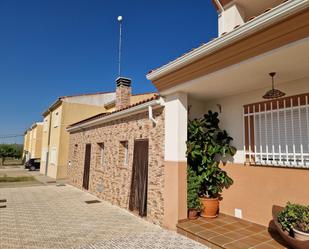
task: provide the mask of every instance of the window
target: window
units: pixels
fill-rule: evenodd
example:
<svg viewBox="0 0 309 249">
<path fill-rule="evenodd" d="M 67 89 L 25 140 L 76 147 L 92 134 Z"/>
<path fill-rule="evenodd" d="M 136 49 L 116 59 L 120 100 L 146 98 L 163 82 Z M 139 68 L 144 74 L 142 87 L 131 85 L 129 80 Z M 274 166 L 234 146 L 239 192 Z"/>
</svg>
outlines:
<svg viewBox="0 0 309 249">
<path fill-rule="evenodd" d="M 244 147 L 246 158 L 246 162 L 257 165 L 267 165 L 293 167 L 302 167 L 309 168 L 309 93 L 304 95 L 293 96 L 265 102 L 248 105 L 244 106 Z"/>
<path fill-rule="evenodd" d="M 51 148 L 50 159 L 50 163 L 56 165 L 57 157 L 57 149 L 58 148 L 55 147 Z"/>
<path fill-rule="evenodd" d="M 54 128 L 58 127 L 59 125 L 60 117 L 59 119 L 59 114 L 57 111 L 54 116 Z"/>
<path fill-rule="evenodd" d="M 104 166 L 104 158 L 105 160 L 104 155 L 104 143 L 98 143 L 98 162 L 100 166 Z"/>
<path fill-rule="evenodd" d="M 128 145 L 128 141 L 122 141 L 120 142 L 119 151 L 119 162 L 120 166 L 127 165 L 128 165 L 129 157 Z"/>
</svg>

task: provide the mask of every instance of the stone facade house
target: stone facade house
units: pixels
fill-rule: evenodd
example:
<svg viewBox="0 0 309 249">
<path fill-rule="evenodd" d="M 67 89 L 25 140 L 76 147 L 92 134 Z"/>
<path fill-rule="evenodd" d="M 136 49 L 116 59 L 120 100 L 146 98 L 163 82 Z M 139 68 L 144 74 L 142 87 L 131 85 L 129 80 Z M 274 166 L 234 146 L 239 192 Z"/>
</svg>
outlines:
<svg viewBox="0 0 309 249">
<path fill-rule="evenodd" d="M 94 194 L 100 198 L 118 206 L 138 212 L 141 216 L 145 216 L 147 220 L 159 225 L 163 225 L 164 206 L 164 108 L 159 97 L 155 95 L 142 99 L 136 103 L 130 104 L 131 86 L 131 80 L 124 78 L 117 79 L 115 111 L 103 113 L 74 124 L 68 127 L 70 135 L 69 143 L 70 145 L 69 156 L 68 177 L 70 184 Z"/>
<path fill-rule="evenodd" d="M 309 165 L 309 92 L 308 53 L 304 52 L 309 50 L 309 2 L 305 0 L 281 1 L 273 0 L 261 1 L 219 0 L 214 2 L 218 10 L 218 37 L 170 62 L 148 73 L 147 77 L 158 89 L 160 97 L 151 97 L 132 105 L 129 96 L 131 92 L 130 80 L 119 78 L 117 83 L 115 111 L 100 114 L 69 126 L 70 144 L 68 175 L 70 183 L 118 206 L 138 212 L 148 220 L 174 230 L 178 221 L 187 218 L 187 168 L 186 147 L 188 120 L 201 117 L 208 111 L 218 112 L 222 127 L 234 138 L 232 144 L 238 151 L 223 167 L 235 182 L 231 187 L 223 191 L 223 198 L 220 203 L 220 212 L 267 226 L 272 218 L 271 213 L 272 205 L 284 205 L 289 201 L 307 205 L 309 193 L 308 171 Z M 285 97 L 272 96 L 270 100 L 264 97 L 269 92 L 275 92 L 274 85 L 284 93 Z M 276 79 L 269 77 L 275 72 Z"/>
</svg>

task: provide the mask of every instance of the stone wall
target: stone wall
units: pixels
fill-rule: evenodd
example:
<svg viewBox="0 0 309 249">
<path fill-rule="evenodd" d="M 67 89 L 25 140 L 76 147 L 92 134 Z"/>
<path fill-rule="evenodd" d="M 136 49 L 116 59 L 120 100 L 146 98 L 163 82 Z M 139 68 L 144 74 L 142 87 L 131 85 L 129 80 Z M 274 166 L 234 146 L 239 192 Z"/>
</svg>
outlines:
<svg viewBox="0 0 309 249">
<path fill-rule="evenodd" d="M 70 184 L 82 189 L 85 149 L 86 143 L 92 143 L 91 154 L 90 179 L 89 192 L 104 200 L 108 201 L 123 208 L 128 209 L 131 181 L 131 175 L 133 160 L 134 139 L 149 139 L 149 145 L 148 188 L 147 213 L 147 220 L 156 224 L 162 225 L 164 210 L 164 200 L 163 196 L 164 182 L 164 108 L 154 109 L 154 116 L 158 123 L 154 128 L 152 123 L 148 118 L 148 112 L 137 114 L 110 122 L 78 132 L 70 133 L 70 148 L 69 157 L 71 161 L 71 166 L 68 166 L 68 176 Z M 128 141 L 129 160 L 127 165 L 120 165 L 119 160 L 119 153 L 122 141 Z M 101 147 L 99 143 L 104 143 L 103 165 L 101 158 Z"/>
<path fill-rule="evenodd" d="M 116 110 L 119 110 L 127 107 L 130 106 L 131 91 L 131 87 L 129 86 L 128 86 L 121 85 L 116 87 Z"/>
</svg>

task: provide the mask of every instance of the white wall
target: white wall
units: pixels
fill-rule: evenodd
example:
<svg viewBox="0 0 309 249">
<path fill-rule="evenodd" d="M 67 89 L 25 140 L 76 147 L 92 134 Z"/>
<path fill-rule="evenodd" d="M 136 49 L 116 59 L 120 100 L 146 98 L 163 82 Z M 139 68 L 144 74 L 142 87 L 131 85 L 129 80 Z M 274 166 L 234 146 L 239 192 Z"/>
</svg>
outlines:
<svg viewBox="0 0 309 249">
<path fill-rule="evenodd" d="M 264 100 L 262 97 L 269 88 L 265 88 L 251 92 L 245 93 L 238 95 L 231 96 L 203 102 L 202 100 L 196 100 L 190 97 L 188 102 L 191 110 L 190 115 L 189 114 L 190 119 L 197 117 L 201 117 L 202 112 L 206 113 L 209 110 L 219 112 L 218 104 L 222 106 L 222 111 L 219 116 L 220 120 L 221 128 L 226 129 L 231 137 L 234 139 L 232 144 L 237 148 L 237 152 L 234 158 L 234 163 L 244 163 L 243 138 L 243 105 L 262 101 Z M 286 93 L 286 97 L 287 96 L 295 95 L 309 92 L 309 78 L 305 78 L 282 84 L 280 84 L 277 88 Z"/>
<path fill-rule="evenodd" d="M 236 25 L 240 25 L 244 24 L 245 16 L 245 15 L 244 11 L 242 7 L 236 4 L 232 4 L 234 5 L 229 6 L 225 11 L 220 14 L 218 18 L 218 30 L 219 36 L 223 33 L 232 31 Z"/>
<path fill-rule="evenodd" d="M 112 93 L 107 93 L 88 95 L 83 95 L 79 96 L 69 97 L 63 99 L 64 102 L 81 104 L 85 104 L 99 106 L 105 106 L 103 105 L 114 100 L 116 95 L 115 92 L 110 92 Z"/>
<path fill-rule="evenodd" d="M 177 93 L 166 96 L 165 103 L 165 161 L 186 161 L 186 151 L 187 129 L 187 94 L 183 93 Z"/>
</svg>

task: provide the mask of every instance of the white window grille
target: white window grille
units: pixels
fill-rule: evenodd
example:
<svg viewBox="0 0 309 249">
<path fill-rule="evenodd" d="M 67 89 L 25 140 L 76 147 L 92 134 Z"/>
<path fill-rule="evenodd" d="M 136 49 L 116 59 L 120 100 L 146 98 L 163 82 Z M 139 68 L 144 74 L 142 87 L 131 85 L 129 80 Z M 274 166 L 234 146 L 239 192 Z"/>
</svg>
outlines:
<svg viewBox="0 0 309 249">
<path fill-rule="evenodd" d="M 247 163 L 254 165 L 267 165 L 289 167 L 294 167 L 309 168 L 309 94 L 302 94 L 304 95 L 293 96 L 265 102 L 261 103 L 252 104 L 244 106 L 244 149 Z"/>
</svg>

